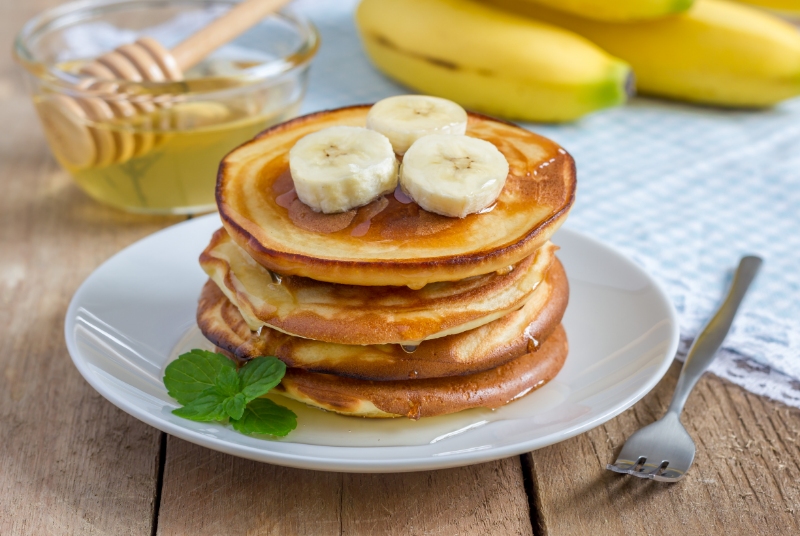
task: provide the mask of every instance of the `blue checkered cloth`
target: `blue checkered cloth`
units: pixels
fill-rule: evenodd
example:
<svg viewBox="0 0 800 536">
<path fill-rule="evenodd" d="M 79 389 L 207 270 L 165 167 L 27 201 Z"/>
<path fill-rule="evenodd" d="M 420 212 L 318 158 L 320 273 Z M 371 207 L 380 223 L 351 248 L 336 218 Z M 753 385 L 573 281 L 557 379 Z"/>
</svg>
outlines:
<svg viewBox="0 0 800 536">
<path fill-rule="evenodd" d="M 522 125 L 561 143 L 577 161 L 579 182 L 578 197 L 567 225 L 617 247 L 648 270 L 668 288 L 680 315 L 684 349 L 719 303 L 741 254 L 757 254 L 765 259 L 764 267 L 743 305 L 733 329 L 711 371 L 753 391 L 800 407 L 800 98 L 766 111 L 730 111 L 638 98 L 626 106 L 594 114 L 567 125 Z M 375 101 L 388 96 L 410 92 L 376 72 L 362 52 L 353 21 L 354 0 L 327 2 L 301 0 L 297 7 L 311 18 L 322 33 L 322 47 L 312 66 L 308 93 L 304 105 L 305 112 Z"/>
</svg>

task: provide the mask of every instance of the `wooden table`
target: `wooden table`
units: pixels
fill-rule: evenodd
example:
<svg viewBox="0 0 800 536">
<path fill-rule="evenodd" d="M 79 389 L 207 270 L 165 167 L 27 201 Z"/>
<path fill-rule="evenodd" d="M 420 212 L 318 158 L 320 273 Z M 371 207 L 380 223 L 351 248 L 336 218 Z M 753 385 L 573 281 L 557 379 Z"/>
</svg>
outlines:
<svg viewBox="0 0 800 536">
<path fill-rule="evenodd" d="M 84 278 L 113 252 L 179 219 L 134 217 L 96 204 L 81 193 L 50 156 L 17 69 L 6 52 L 0 59 L 0 304 L 0 535 L 128 534 L 253 534 L 549 534 L 553 535 L 648 534 L 800 534 L 800 411 L 745 392 L 740 388 L 707 374 L 688 401 L 684 422 L 699 447 L 696 462 L 687 479 L 671 486 L 613 474 L 603 469 L 632 431 L 662 416 L 678 375 L 675 364 L 657 388 L 631 409 L 601 427 L 560 444 L 520 456 L 464 468 L 417 473 L 378 475 L 328 473 L 284 468 L 232 457 L 173 438 L 132 418 L 107 402 L 82 379 L 68 357 L 62 332 L 67 301 Z M 0 4 L 0 50 L 9 51 L 12 37 L 25 20 L 55 0 Z"/>
</svg>

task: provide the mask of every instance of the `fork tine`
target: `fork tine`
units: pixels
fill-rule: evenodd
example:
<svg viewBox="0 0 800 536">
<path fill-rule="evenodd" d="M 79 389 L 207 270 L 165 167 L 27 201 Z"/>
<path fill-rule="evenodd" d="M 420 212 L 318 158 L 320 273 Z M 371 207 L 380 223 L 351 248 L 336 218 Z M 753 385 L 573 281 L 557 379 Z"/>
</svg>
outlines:
<svg viewBox="0 0 800 536">
<path fill-rule="evenodd" d="M 666 470 L 669 464 L 669 460 L 665 460 L 661 462 L 661 463 L 656 469 L 653 473 L 654 476 L 659 476 L 663 474 Z"/>
<path fill-rule="evenodd" d="M 612 471 L 619 473 L 627 473 L 627 469 L 624 469 L 615 464 L 607 464 L 606 469 Z"/>
<path fill-rule="evenodd" d="M 684 478 L 686 472 L 671 467 L 665 469 L 662 473 L 653 475 L 653 479 L 657 481 L 668 482 L 676 482 Z"/>
<path fill-rule="evenodd" d="M 647 459 L 645 456 L 639 456 L 637 459 L 636 463 L 634 465 L 631 469 L 633 471 L 637 472 L 641 472 L 645 466 Z"/>
<path fill-rule="evenodd" d="M 646 465 L 646 457 L 640 456 L 635 462 L 623 459 L 619 459 L 613 464 L 607 464 L 606 469 L 619 473 L 626 474 L 646 479 L 664 482 L 676 482 L 685 476 L 685 472 L 669 466 L 669 460 L 663 460 L 658 466 Z"/>
</svg>

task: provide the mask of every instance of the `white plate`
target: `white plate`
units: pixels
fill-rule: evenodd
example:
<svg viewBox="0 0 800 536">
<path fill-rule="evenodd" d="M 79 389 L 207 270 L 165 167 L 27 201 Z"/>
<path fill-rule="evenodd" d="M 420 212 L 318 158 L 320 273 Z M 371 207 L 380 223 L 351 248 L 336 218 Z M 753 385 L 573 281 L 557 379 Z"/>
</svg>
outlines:
<svg viewBox="0 0 800 536">
<path fill-rule="evenodd" d="M 204 446 L 238 456 L 288 466 L 322 470 L 365 472 L 392 472 L 436 469 L 489 461 L 541 448 L 580 434 L 616 416 L 644 396 L 663 377 L 676 351 L 679 337 L 676 313 L 665 293 L 652 278 L 616 251 L 576 232 L 561 229 L 554 238 L 571 285 L 570 301 L 564 321 L 571 348 L 567 362 L 556 378 L 544 387 L 496 411 L 480 409 L 415 421 L 405 419 L 371 420 L 346 417 L 309 408 L 280 398 L 298 414 L 298 428 L 281 441 L 244 436 L 224 424 L 192 422 L 170 414 L 176 406 L 162 383 L 163 368 L 177 353 L 199 345 L 211 348 L 198 331 L 194 319 L 198 295 L 206 278 L 196 260 L 220 222 L 216 214 L 178 224 L 146 238 L 120 252 L 97 269 L 80 287 L 69 305 L 65 325 L 67 347 L 78 370 L 97 391 L 122 410 L 163 431 Z"/>
</svg>

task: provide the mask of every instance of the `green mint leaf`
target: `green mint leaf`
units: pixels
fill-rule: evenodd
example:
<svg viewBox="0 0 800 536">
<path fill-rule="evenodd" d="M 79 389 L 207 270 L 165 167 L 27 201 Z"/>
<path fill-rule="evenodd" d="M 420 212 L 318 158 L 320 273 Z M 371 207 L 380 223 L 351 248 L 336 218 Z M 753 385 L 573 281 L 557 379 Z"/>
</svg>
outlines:
<svg viewBox="0 0 800 536">
<path fill-rule="evenodd" d="M 224 356 L 213 352 L 195 349 L 180 356 L 166 367 L 164 378 L 164 382 L 170 396 L 177 400 L 181 405 L 186 405 L 196 399 L 207 390 L 215 385 L 215 380 L 222 370 L 231 370 L 235 372 L 236 366 L 231 360 Z"/>
<path fill-rule="evenodd" d="M 224 420 L 228 415 L 225 408 L 227 397 L 212 386 L 197 397 L 180 408 L 175 409 L 172 413 L 180 417 L 191 420 L 205 422 L 209 421 Z"/>
<path fill-rule="evenodd" d="M 244 434 L 260 434 L 278 436 L 285 436 L 297 426 L 296 414 L 290 410 L 266 398 L 258 398 L 248 404 L 241 419 L 231 421 L 233 428 Z"/>
<path fill-rule="evenodd" d="M 232 368 L 225 368 L 220 371 L 215 380 L 214 385 L 218 391 L 228 397 L 232 397 L 240 393 L 240 381 L 236 370 Z"/>
<path fill-rule="evenodd" d="M 244 413 L 246 405 L 245 396 L 241 393 L 237 393 L 237 394 L 226 399 L 224 403 L 224 410 L 231 419 L 241 419 Z"/>
<path fill-rule="evenodd" d="M 241 382 L 241 391 L 245 396 L 248 402 L 262 396 L 274 387 L 279 384 L 285 374 L 286 366 L 283 362 L 274 357 L 257 357 L 245 364 L 238 372 L 239 378 Z"/>
<path fill-rule="evenodd" d="M 267 399 L 259 398 L 281 382 L 287 366 L 275 357 L 259 357 L 252 360 L 237 371 L 235 364 L 223 355 L 208 351 L 195 349 L 178 357 L 165 369 L 164 382 L 170 395 L 184 406 L 172 411 L 177 416 L 200 422 L 230 420 L 234 428 L 241 433 L 285 436 L 298 425 L 296 415 L 290 410 Z"/>
</svg>

